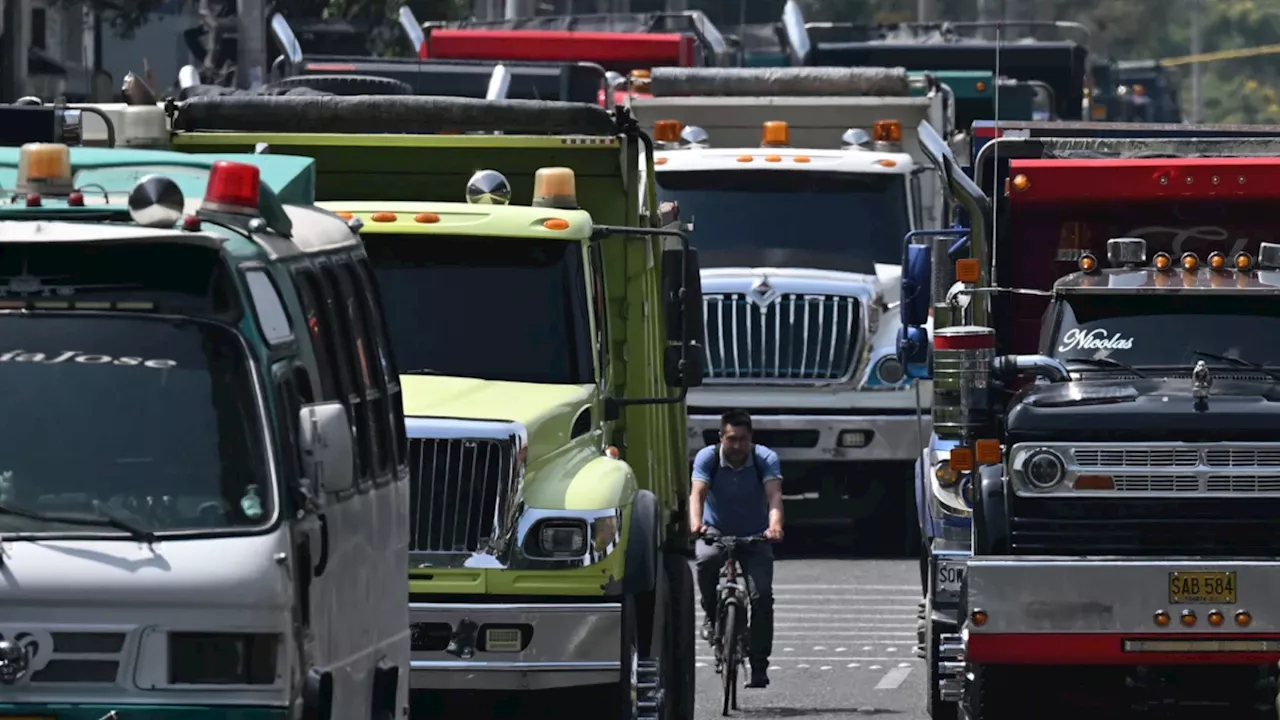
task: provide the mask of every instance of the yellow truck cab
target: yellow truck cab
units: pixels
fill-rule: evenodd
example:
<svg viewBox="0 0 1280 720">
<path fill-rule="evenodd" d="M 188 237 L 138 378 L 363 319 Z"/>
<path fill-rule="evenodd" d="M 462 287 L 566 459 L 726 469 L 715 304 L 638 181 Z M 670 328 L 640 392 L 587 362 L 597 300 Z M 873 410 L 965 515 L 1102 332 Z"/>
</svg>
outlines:
<svg viewBox="0 0 1280 720">
<path fill-rule="evenodd" d="M 687 564 L 689 476 L 686 457 L 684 396 L 702 378 L 701 309 L 697 256 L 682 234 L 640 214 L 641 163 L 652 173 L 652 143 L 629 118 L 586 105 L 415 97 L 363 98 L 357 103 L 308 103 L 306 98 L 201 98 L 184 105 L 174 119 L 176 148 L 201 152 L 259 147 L 317 158 L 320 204 L 361 228 L 386 304 L 389 337 L 401 373 L 413 485 L 409 569 L 413 688 L 423 690 L 481 689 L 526 690 L 608 685 L 612 696 L 600 717 L 693 719 L 693 581 Z M 351 133 L 280 132 L 312 126 Z"/>
</svg>

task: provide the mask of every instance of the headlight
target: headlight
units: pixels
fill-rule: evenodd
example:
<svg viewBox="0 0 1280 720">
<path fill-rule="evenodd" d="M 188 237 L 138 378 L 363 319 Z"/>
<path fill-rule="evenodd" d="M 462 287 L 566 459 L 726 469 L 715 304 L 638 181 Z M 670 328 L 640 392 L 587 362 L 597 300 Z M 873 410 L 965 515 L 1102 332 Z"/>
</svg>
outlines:
<svg viewBox="0 0 1280 720">
<path fill-rule="evenodd" d="M 619 534 L 619 527 L 618 516 L 596 518 L 592 524 L 593 552 L 602 553 L 608 549 L 617 541 Z"/>
<path fill-rule="evenodd" d="M 1030 456 L 1023 466 L 1023 472 L 1029 484 L 1037 489 L 1046 490 L 1051 488 L 1061 482 L 1065 475 L 1065 466 L 1063 460 L 1055 453 L 1048 451 L 1039 451 Z"/>
<path fill-rule="evenodd" d="M 539 526 L 537 536 L 539 554 L 548 557 L 580 557 L 586 554 L 586 544 L 587 540 L 586 525 L 583 521 L 570 519 L 546 520 Z"/>
<path fill-rule="evenodd" d="M 249 634 L 181 632 L 168 634 L 169 684 L 174 685 L 270 685 L 276 682 L 279 636 L 272 634 Z"/>
<path fill-rule="evenodd" d="M 943 460 L 936 465 L 934 472 L 936 480 L 941 487 L 946 488 L 950 488 L 956 485 L 960 478 L 960 473 L 952 468 L 948 460 Z"/>
<path fill-rule="evenodd" d="M 878 362 L 875 368 L 875 374 L 879 381 L 888 385 L 895 385 L 902 381 L 905 377 L 905 369 L 903 365 L 896 357 L 891 355 L 884 358 Z"/>
</svg>

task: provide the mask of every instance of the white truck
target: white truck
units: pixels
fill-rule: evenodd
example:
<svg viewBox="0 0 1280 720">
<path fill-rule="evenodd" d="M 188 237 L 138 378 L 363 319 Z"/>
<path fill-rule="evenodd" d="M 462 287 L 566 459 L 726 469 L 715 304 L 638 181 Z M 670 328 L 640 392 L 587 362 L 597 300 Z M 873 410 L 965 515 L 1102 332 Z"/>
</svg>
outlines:
<svg viewBox="0 0 1280 720">
<path fill-rule="evenodd" d="M 818 138 L 821 125 L 837 123 L 834 101 L 870 98 L 714 97 L 633 99 L 636 114 L 658 143 L 655 166 L 660 201 L 692 227 L 691 236 L 701 255 L 707 373 L 703 387 L 689 391 L 690 453 L 717 441 L 721 412 L 738 407 L 752 412 L 757 441 L 776 450 L 784 462 L 784 493 L 790 502 L 788 525 L 854 525 L 865 548 L 915 551 L 917 542 L 911 466 L 932 431 L 927 407 L 932 388 L 910 381 L 894 353 L 900 322 L 897 308 L 904 237 L 912 231 L 940 228 L 944 214 L 935 172 L 916 160 L 915 137 L 899 119 L 882 116 L 865 124 L 830 128 L 830 137 Z M 896 104 L 896 111 L 938 109 L 933 96 Z M 654 90 L 661 94 L 667 69 L 654 69 Z M 750 119 L 760 119 L 750 137 L 743 125 Z M 882 78 L 906 80 L 905 73 L 884 72 Z M 821 108 L 815 116 L 805 116 L 802 108 Z M 713 70 L 723 80 L 734 71 Z M 761 70 L 738 71 L 759 77 Z"/>
</svg>

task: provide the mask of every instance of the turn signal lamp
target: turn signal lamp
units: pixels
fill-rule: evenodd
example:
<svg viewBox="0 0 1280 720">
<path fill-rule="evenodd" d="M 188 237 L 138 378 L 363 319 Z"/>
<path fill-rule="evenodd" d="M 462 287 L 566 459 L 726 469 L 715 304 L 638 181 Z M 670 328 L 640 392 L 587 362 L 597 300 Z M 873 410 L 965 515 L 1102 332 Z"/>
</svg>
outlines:
<svg viewBox="0 0 1280 720">
<path fill-rule="evenodd" d="M 681 132 L 683 128 L 682 124 L 676 120 L 660 120 L 655 122 L 654 127 L 653 140 L 661 142 L 679 143 Z"/>
<path fill-rule="evenodd" d="M 1153 259 L 1154 268 L 1160 271 L 1166 271 L 1170 269 L 1172 264 L 1171 256 L 1167 253 L 1163 252 L 1158 252 Z"/>
<path fill-rule="evenodd" d="M 1248 253 L 1240 252 L 1234 257 L 1234 264 L 1237 270 L 1242 271 L 1249 271 L 1253 265 L 1253 259 Z"/>
<path fill-rule="evenodd" d="M 1221 252 L 1215 251 L 1210 254 L 1208 258 L 1208 262 L 1210 269 L 1217 271 L 1223 270 L 1226 266 L 1226 256 Z"/>
<path fill-rule="evenodd" d="M 1115 489 L 1114 479 L 1110 476 L 1098 475 L 1082 475 L 1077 477 L 1073 485 L 1074 490 L 1105 491 L 1110 491 Z"/>
<path fill-rule="evenodd" d="M 768 121 L 764 123 L 762 133 L 762 145 L 775 147 L 782 146 L 787 146 L 789 143 L 789 127 L 786 122 L 778 121 Z"/>
<path fill-rule="evenodd" d="M 975 458 L 977 463 L 987 465 L 993 465 L 1001 463 L 1001 449 L 999 440 L 991 439 L 982 439 L 975 442 Z"/>
<path fill-rule="evenodd" d="M 260 171 L 256 165 L 226 161 L 216 161 L 211 169 L 204 199 L 204 205 L 206 209 L 222 212 L 257 215 L 260 189 Z"/>
<path fill-rule="evenodd" d="M 1197 256 L 1194 253 L 1189 252 L 1182 254 L 1181 261 L 1182 268 L 1189 272 L 1193 272 L 1197 270 L 1199 266 L 1199 261 Z"/>
<path fill-rule="evenodd" d="M 894 143 L 898 143 L 902 142 L 902 126 L 901 122 L 894 120 L 882 120 L 874 123 L 872 136 L 874 141 L 879 142 Z"/>
<path fill-rule="evenodd" d="M 66 144 L 52 143 L 27 143 L 20 148 L 17 190 L 19 194 L 30 194 L 41 193 L 51 195 L 69 195 L 73 190 L 72 174 L 69 148 Z"/>
<path fill-rule="evenodd" d="M 984 626 L 988 621 L 988 615 L 984 610 L 976 609 L 970 613 L 970 618 L 975 626 Z"/>
<path fill-rule="evenodd" d="M 953 469 L 960 472 L 971 472 L 974 468 L 974 454 L 972 448 L 962 447 L 953 448 L 950 455 L 950 464 Z"/>
<path fill-rule="evenodd" d="M 987 88 L 986 82 L 982 81 L 978 81 L 975 85 L 975 90 L 980 93 L 984 92 Z"/>
<path fill-rule="evenodd" d="M 1094 272 L 1098 267 L 1097 258 L 1091 254 L 1086 252 L 1079 257 L 1078 266 L 1081 271 L 1088 273 Z"/>
<path fill-rule="evenodd" d="M 1023 192 L 1027 190 L 1030 186 L 1029 178 L 1024 174 L 1018 174 L 1012 178 L 1011 186 L 1014 191 Z"/>
<path fill-rule="evenodd" d="M 966 258 L 956 261 L 955 268 L 956 281 L 964 283 L 977 283 L 980 279 L 980 267 L 978 259 Z"/>
<path fill-rule="evenodd" d="M 960 478 L 960 473 L 953 468 L 948 460 L 942 460 L 936 467 L 934 472 L 936 480 L 940 487 L 947 488 L 955 486 L 958 482 Z"/>
<path fill-rule="evenodd" d="M 538 207 L 550 207 L 562 209 L 577 209 L 576 190 L 576 178 L 572 169 L 565 167 L 546 167 L 539 170 L 535 173 L 532 205 Z"/>
</svg>

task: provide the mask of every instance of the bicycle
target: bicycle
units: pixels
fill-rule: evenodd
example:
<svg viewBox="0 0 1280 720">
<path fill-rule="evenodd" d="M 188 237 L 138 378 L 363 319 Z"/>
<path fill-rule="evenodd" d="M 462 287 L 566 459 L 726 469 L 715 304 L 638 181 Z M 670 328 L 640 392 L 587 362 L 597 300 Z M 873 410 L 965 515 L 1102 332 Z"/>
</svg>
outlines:
<svg viewBox="0 0 1280 720">
<path fill-rule="evenodd" d="M 723 695 L 722 716 L 728 716 L 731 710 L 738 710 L 737 697 L 738 669 L 745 668 L 749 655 L 749 607 L 747 587 L 736 554 L 737 547 L 769 542 L 763 534 L 744 537 L 727 536 L 712 532 L 703 532 L 702 537 L 703 542 L 721 547 L 726 553 L 725 562 L 720 571 L 717 588 L 716 621 L 715 628 L 710 642 L 714 651 L 716 673 L 722 676 Z"/>
</svg>

